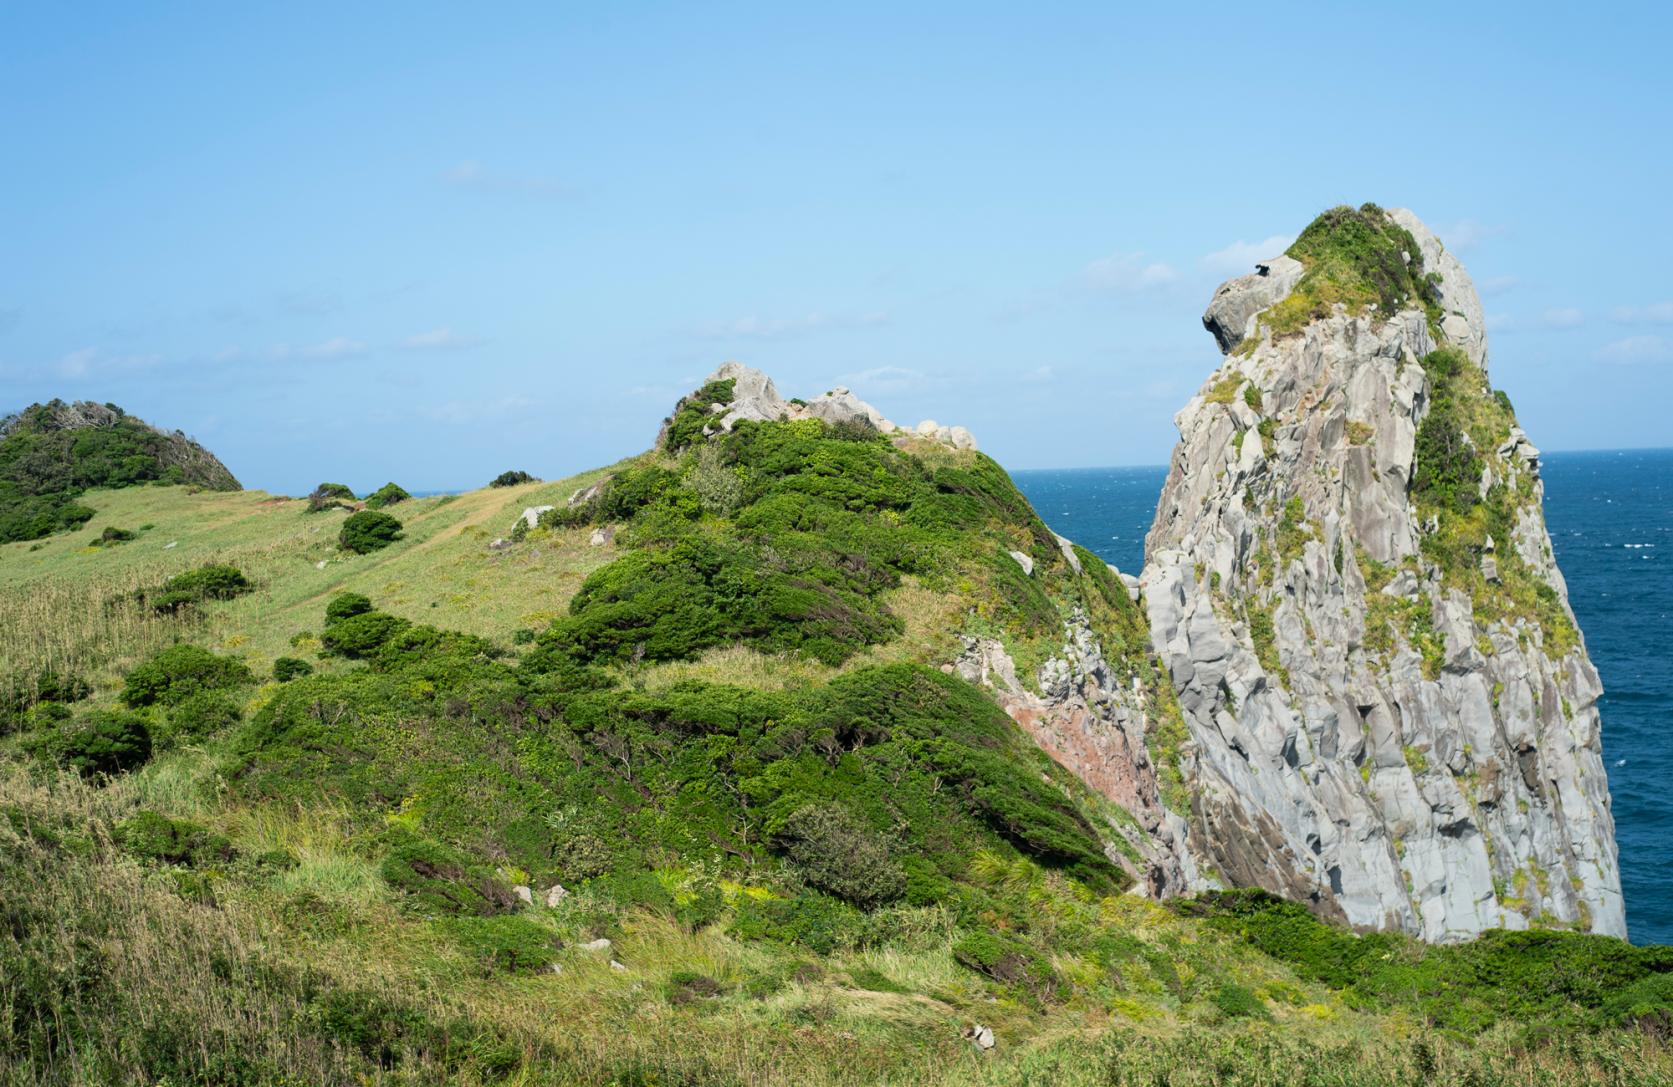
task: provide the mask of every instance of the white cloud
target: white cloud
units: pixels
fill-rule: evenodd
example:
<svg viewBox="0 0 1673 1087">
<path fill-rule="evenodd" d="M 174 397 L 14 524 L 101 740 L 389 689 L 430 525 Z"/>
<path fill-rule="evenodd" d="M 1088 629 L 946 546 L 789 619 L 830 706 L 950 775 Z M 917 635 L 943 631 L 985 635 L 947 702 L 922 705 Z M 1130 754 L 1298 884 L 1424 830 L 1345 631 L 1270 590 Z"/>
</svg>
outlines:
<svg viewBox="0 0 1673 1087">
<path fill-rule="evenodd" d="M 433 350 L 438 351 L 467 349 L 479 345 L 482 341 L 476 338 L 462 335 L 455 332 L 450 328 L 445 327 L 415 334 L 400 341 L 398 346 L 405 350 Z"/>
<path fill-rule="evenodd" d="M 1572 328 L 1581 325 L 1585 319 L 1583 311 L 1570 307 L 1548 309 L 1541 317 L 1541 323 L 1547 328 Z"/>
<path fill-rule="evenodd" d="M 362 356 L 367 353 L 367 347 L 365 343 L 344 337 L 337 337 L 302 349 L 302 354 L 307 357 L 321 359 L 338 359 Z"/>
<path fill-rule="evenodd" d="M 478 161 L 464 160 L 444 172 L 441 177 L 450 186 L 460 189 L 548 198 L 560 198 L 574 195 L 574 190 L 556 178 L 541 176 L 518 176 L 491 171 Z"/>
<path fill-rule="evenodd" d="M 1247 242 L 1239 240 L 1202 258 L 1202 263 L 1208 270 L 1225 275 L 1247 274 L 1254 271 L 1257 263 L 1283 254 L 1295 240 L 1294 235 L 1275 235 L 1256 242 Z"/>
<path fill-rule="evenodd" d="M 1630 337 L 1612 342 L 1599 349 L 1597 356 L 1600 360 L 1618 363 L 1647 363 L 1673 360 L 1673 343 L 1656 334 Z"/>
<path fill-rule="evenodd" d="M 853 389 L 862 399 L 869 394 L 906 391 L 921 388 L 930 381 L 922 372 L 913 369 L 891 366 L 883 366 L 837 376 L 836 383 Z"/>
<path fill-rule="evenodd" d="M 856 315 L 836 315 L 815 311 L 799 317 L 777 318 L 746 317 L 728 321 L 712 322 L 697 329 L 700 336 L 711 339 L 779 339 L 823 331 L 875 327 L 887 324 L 890 318 L 888 313 L 882 311 Z"/>
<path fill-rule="evenodd" d="M 1612 311 L 1611 315 L 1614 320 L 1624 323 L 1673 323 L 1673 301 L 1666 301 L 1639 307 L 1619 307 Z"/>
<path fill-rule="evenodd" d="M 515 394 L 500 399 L 485 401 L 454 400 L 430 407 L 420 408 L 417 414 L 439 423 L 451 425 L 468 425 L 502 419 L 523 413 L 536 406 L 536 402 L 525 396 Z"/>
<path fill-rule="evenodd" d="M 1506 275 L 1486 279 L 1477 284 L 1479 293 L 1484 296 L 1492 296 L 1502 294 L 1516 287 L 1519 283 L 1518 277 Z"/>
<path fill-rule="evenodd" d="M 60 378 L 72 380 L 151 368 L 161 362 L 161 356 L 153 354 L 109 355 L 92 346 L 72 351 L 62 356 L 54 366 Z"/>
<path fill-rule="evenodd" d="M 1143 253 L 1136 252 L 1123 254 L 1118 253 L 1090 262 L 1083 271 L 1087 280 L 1095 288 L 1126 293 L 1148 290 L 1163 286 L 1177 279 L 1177 272 L 1167 263 L 1145 261 Z"/>
<path fill-rule="evenodd" d="M 1485 240 L 1505 234 L 1508 229 L 1502 226 L 1489 225 L 1472 218 L 1467 218 L 1438 228 L 1436 232 L 1448 249 L 1457 252 L 1472 250 Z"/>
</svg>

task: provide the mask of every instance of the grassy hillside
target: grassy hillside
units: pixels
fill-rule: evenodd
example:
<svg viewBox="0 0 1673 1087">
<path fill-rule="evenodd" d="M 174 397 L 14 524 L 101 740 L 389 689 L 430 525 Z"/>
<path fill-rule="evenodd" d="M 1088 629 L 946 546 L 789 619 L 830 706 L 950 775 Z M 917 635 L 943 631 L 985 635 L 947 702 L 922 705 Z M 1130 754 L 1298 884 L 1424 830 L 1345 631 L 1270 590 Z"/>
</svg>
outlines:
<svg viewBox="0 0 1673 1087">
<path fill-rule="evenodd" d="M 968 634 L 999 638 L 1025 667 L 1052 654 L 1070 611 L 1085 612 L 1124 682 L 1157 682 L 1135 606 L 1087 552 L 1078 573 L 1002 471 L 987 457 L 811 421 L 749 425 L 716 440 L 674 425 L 666 448 L 580 478 L 391 503 L 400 537 L 362 556 L 336 545 L 348 512 L 265 495 L 153 487 L 88 493 L 95 517 L 75 533 L 0 548 L 0 658 L 7 670 L 0 778 L 0 1083 L 1222 1084 L 1669 1083 L 1673 956 L 1601 938 L 1540 932 L 1445 949 L 1333 931 L 1294 906 L 1241 894 L 1162 906 L 1126 892 L 1116 832 L 1125 817 L 1044 756 L 980 690 L 943 671 Z M 500 550 L 519 512 L 557 507 Z M 996 1032 L 991 1052 L 962 1037 L 976 1023 Z M 134 538 L 93 546 L 108 525 Z"/>
</svg>

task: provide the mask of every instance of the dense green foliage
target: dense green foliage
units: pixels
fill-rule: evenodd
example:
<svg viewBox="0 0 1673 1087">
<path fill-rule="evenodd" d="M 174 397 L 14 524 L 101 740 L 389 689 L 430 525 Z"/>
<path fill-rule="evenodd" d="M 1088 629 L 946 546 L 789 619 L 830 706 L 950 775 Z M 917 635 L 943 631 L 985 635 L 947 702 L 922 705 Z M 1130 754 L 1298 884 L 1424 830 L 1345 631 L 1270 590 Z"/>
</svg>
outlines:
<svg viewBox="0 0 1673 1087">
<path fill-rule="evenodd" d="M 1306 267 L 1296 286 L 1286 298 L 1263 313 L 1260 319 L 1276 336 L 1298 331 L 1311 321 L 1329 316 L 1336 304 L 1344 304 L 1352 314 L 1374 305 L 1384 317 L 1415 304 L 1438 320 L 1438 297 L 1434 276 L 1424 270 L 1421 252 L 1410 232 L 1397 224 L 1378 205 L 1368 203 L 1357 209 L 1340 205 L 1321 214 L 1304 230 L 1286 252 Z"/>
<path fill-rule="evenodd" d="M 679 401 L 673 414 L 665 423 L 662 445 L 667 452 L 679 452 L 703 438 L 703 430 L 715 419 L 712 406 L 730 403 L 733 399 L 735 382 L 729 379 L 708 382 L 698 390 Z"/>
<path fill-rule="evenodd" d="M 312 665 L 308 661 L 292 657 L 280 657 L 275 660 L 272 673 L 274 680 L 281 683 L 312 674 L 314 670 Z"/>
<path fill-rule="evenodd" d="M 497 488 L 514 486 L 528 483 L 539 482 L 538 478 L 523 470 L 508 470 L 495 477 L 488 486 Z"/>
<path fill-rule="evenodd" d="M 307 512 L 322 512 L 332 509 L 352 509 L 356 498 L 354 491 L 345 484 L 330 482 L 321 482 L 308 496 Z"/>
<path fill-rule="evenodd" d="M 24 738 L 24 748 L 37 757 L 64 765 L 86 776 L 120 773 L 143 765 L 152 755 L 152 740 L 150 730 L 144 719 L 134 714 L 115 710 L 94 710 L 72 720 L 65 717 L 45 721 Z"/>
<path fill-rule="evenodd" d="M 1532 471 L 1491 456 L 1510 438 L 1515 422 L 1508 400 L 1492 391 L 1485 373 L 1457 348 L 1442 347 L 1421 359 L 1429 384 L 1429 406 L 1416 438 L 1411 499 L 1421 519 L 1435 522 L 1419 541 L 1424 556 L 1439 569 L 1445 582 L 1470 593 L 1476 620 L 1484 626 L 1500 620 L 1529 619 L 1539 623 L 1544 651 L 1556 658 L 1578 644 L 1579 632 L 1555 589 L 1534 571 L 1511 543 L 1522 511 L 1537 499 Z M 1491 549 L 1498 578 L 1490 581 L 1481 567 Z M 1490 465 L 1493 472 L 1483 493 L 1483 473 Z"/>
<path fill-rule="evenodd" d="M 97 487 L 122 487 L 145 483 L 190 483 L 221 490 L 238 490 L 238 483 L 214 457 L 180 433 L 168 434 L 154 429 L 112 405 L 54 402 L 34 405 L 0 423 L 0 543 L 36 539 L 86 523 L 94 510 L 74 500 L 85 490 Z"/>
<path fill-rule="evenodd" d="M 388 482 L 382 487 L 368 495 L 364 500 L 365 508 L 375 510 L 409 500 L 412 496 L 398 485 L 392 482 Z"/>
<path fill-rule="evenodd" d="M 163 651 L 129 672 L 119 700 L 131 707 L 143 707 L 155 704 L 174 706 L 201 692 L 224 691 L 251 682 L 254 678 L 248 667 L 236 659 L 218 656 L 198 646 L 182 642 Z"/>
<path fill-rule="evenodd" d="M 248 592 L 253 588 L 239 568 L 224 564 L 209 564 L 175 576 L 169 579 L 159 588 L 142 592 L 140 596 L 144 602 L 159 612 L 174 612 L 184 607 L 213 600 L 229 600 Z"/>
<path fill-rule="evenodd" d="M 387 546 L 401 536 L 402 523 L 391 515 L 372 510 L 363 510 L 352 514 L 344 522 L 339 533 L 339 545 L 346 550 L 359 554 L 366 554 Z"/>
<path fill-rule="evenodd" d="M 672 466 L 650 461 L 621 470 L 590 501 L 544 515 L 554 524 L 624 522 L 620 540 L 634 549 L 593 574 L 570 601 L 570 616 L 554 625 L 544 642 L 585 662 L 687 659 L 712 646 L 741 643 L 765 650 L 794 650 L 828 663 L 839 663 L 861 647 L 888 641 L 902 629 L 879 595 L 909 573 L 934 584 L 950 584 L 956 574 L 994 587 L 998 622 L 1021 633 L 1056 632 L 1061 617 L 1035 578 L 1026 577 L 1005 551 L 1021 548 L 1045 571 L 1063 568 L 1057 543 L 996 463 L 982 455 L 933 463 L 902 451 L 874 432 L 809 420 L 778 424 L 741 423 Z M 718 504 L 704 478 L 719 470 L 735 483 L 735 495 Z"/>
<path fill-rule="evenodd" d="M 1393 932 L 1358 935 L 1321 923 L 1302 906 L 1255 890 L 1204 895 L 1178 904 L 1188 914 L 1210 917 L 1214 924 L 1295 968 L 1301 974 L 1343 991 L 1353 1004 L 1370 1009 L 1405 1008 L 1438 1026 L 1474 1034 L 1503 1019 L 1596 1026 L 1621 1025 L 1627 1021 L 1673 1022 L 1673 946 L 1636 947 L 1615 938 L 1557 931 L 1491 931 L 1466 944 L 1425 945 Z"/>
</svg>

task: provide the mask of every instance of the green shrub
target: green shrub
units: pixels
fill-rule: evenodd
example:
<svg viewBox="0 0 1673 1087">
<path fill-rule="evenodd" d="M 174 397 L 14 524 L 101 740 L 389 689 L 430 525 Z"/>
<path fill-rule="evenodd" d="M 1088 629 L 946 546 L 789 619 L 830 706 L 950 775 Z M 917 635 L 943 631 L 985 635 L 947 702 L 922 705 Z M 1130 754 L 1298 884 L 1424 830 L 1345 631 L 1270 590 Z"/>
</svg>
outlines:
<svg viewBox="0 0 1673 1087">
<path fill-rule="evenodd" d="M 1351 313 L 1358 313 L 1373 304 L 1384 318 L 1412 305 L 1427 311 L 1432 320 L 1439 320 L 1438 291 L 1433 278 L 1425 271 L 1420 250 L 1410 232 L 1399 226 L 1378 206 L 1368 203 L 1357 209 L 1341 205 L 1320 214 L 1298 237 L 1285 253 L 1303 264 L 1305 270 L 1290 295 L 1263 313 L 1260 320 L 1279 336 L 1298 331 L 1311 321 L 1329 316 L 1336 303 L 1344 304 Z"/>
<path fill-rule="evenodd" d="M 325 617 L 328 624 L 372 611 L 373 607 L 371 600 L 363 594 L 352 592 L 343 592 L 335 595 L 328 601 L 325 611 Z"/>
<path fill-rule="evenodd" d="M 345 485 L 338 483 L 321 483 L 308 496 L 307 511 L 311 513 L 322 512 L 331 509 L 351 509 L 355 498 L 353 491 Z"/>
<path fill-rule="evenodd" d="M 704 429 L 717 418 L 711 410 L 712 405 L 730 403 L 734 398 L 734 380 L 729 379 L 708 382 L 703 387 L 679 401 L 672 416 L 664 423 L 663 448 L 671 452 L 682 450 L 702 438 Z"/>
<path fill-rule="evenodd" d="M 491 481 L 489 486 L 500 488 L 541 481 L 524 470 L 509 470 L 502 473 Z"/>
<path fill-rule="evenodd" d="M 1270 1020 L 1271 1014 L 1265 1003 L 1258 994 L 1244 986 L 1229 981 L 1221 984 L 1214 994 L 1211 1002 L 1222 1015 L 1228 1018 L 1252 1018 Z"/>
<path fill-rule="evenodd" d="M 402 524 L 393 516 L 373 510 L 363 510 L 352 514 L 344 521 L 339 534 L 339 545 L 346 550 L 359 554 L 366 554 L 388 546 L 402 535 Z"/>
<path fill-rule="evenodd" d="M 61 673 L 49 666 L 38 670 L 11 673 L 0 680 L 0 737 L 25 726 L 32 710 L 38 707 L 79 701 L 91 693 L 91 686 L 77 675 Z"/>
<path fill-rule="evenodd" d="M 966 936 L 953 946 L 953 955 L 958 962 L 1003 984 L 1016 986 L 1039 998 L 1049 997 L 1055 993 L 1057 982 L 1048 962 L 1026 944 L 994 932 L 978 932 Z"/>
<path fill-rule="evenodd" d="M 382 487 L 368 495 L 364 501 L 366 508 L 376 510 L 408 500 L 412 497 L 408 492 L 393 482 L 388 482 Z"/>
<path fill-rule="evenodd" d="M 290 657 L 280 657 L 275 660 L 272 673 L 275 681 L 282 683 L 313 674 L 314 668 L 310 663 L 302 659 Z"/>
<path fill-rule="evenodd" d="M 363 659 L 371 656 L 392 639 L 412 626 L 408 621 L 383 612 L 372 611 L 352 615 L 328 624 L 320 636 L 322 646 L 328 653 L 353 659 Z"/>
<path fill-rule="evenodd" d="M 135 708 L 155 704 L 173 706 L 200 692 L 225 690 L 253 682 L 254 678 L 248 667 L 236 659 L 219 657 L 198 646 L 182 643 L 162 651 L 129 672 L 119 699 L 127 705 Z"/>
<path fill-rule="evenodd" d="M 857 906 L 867 909 L 899 898 L 905 890 L 905 873 L 891 860 L 887 844 L 874 830 L 861 824 L 847 809 L 835 803 L 806 804 L 787 817 L 778 835 L 778 846 L 809 885 Z"/>
<path fill-rule="evenodd" d="M 510 973 L 535 973 L 547 970 L 558 957 L 562 943 L 552 931 L 531 918 L 516 915 L 448 917 L 437 923 L 473 961 L 482 976 Z"/>
<path fill-rule="evenodd" d="M 209 564 L 170 578 L 159 589 L 144 594 L 147 601 L 159 612 L 173 612 L 185 606 L 212 600 L 228 600 L 251 591 L 252 587 L 241 571 L 234 566 L 223 564 Z"/>
<path fill-rule="evenodd" d="M 173 705 L 168 712 L 166 738 L 169 742 L 200 739 L 236 725 L 243 718 L 237 703 L 220 691 L 204 690 L 188 696 Z"/>
<path fill-rule="evenodd" d="M 380 869 L 384 880 L 391 886 L 408 894 L 414 905 L 429 912 L 451 915 L 487 916 L 516 910 L 520 901 L 511 890 L 482 865 L 471 860 L 458 849 L 402 832 L 394 835 L 393 844 Z"/>
<path fill-rule="evenodd" d="M 26 750 L 38 757 L 70 767 L 85 776 L 122 773 L 137 768 L 149 760 L 152 750 L 150 731 L 145 721 L 135 714 L 118 711 L 95 711 L 73 722 L 31 734 L 26 741 Z"/>
<path fill-rule="evenodd" d="M 94 542 L 93 546 L 102 547 L 108 547 L 131 541 L 137 538 L 137 533 L 112 526 L 106 526 L 98 539 Z"/>
<path fill-rule="evenodd" d="M 184 820 L 175 820 L 154 811 L 143 810 L 119 824 L 116 829 L 118 841 L 127 852 L 142 858 L 161 863 L 194 867 L 231 860 L 235 850 L 227 839 L 198 824 Z"/>
</svg>

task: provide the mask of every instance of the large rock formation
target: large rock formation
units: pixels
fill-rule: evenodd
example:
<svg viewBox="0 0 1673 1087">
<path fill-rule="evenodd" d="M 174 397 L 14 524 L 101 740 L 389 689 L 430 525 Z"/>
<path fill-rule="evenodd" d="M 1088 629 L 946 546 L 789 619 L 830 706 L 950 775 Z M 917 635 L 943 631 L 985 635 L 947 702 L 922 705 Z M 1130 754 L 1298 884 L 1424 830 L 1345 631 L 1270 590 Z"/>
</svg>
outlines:
<svg viewBox="0 0 1673 1087">
<path fill-rule="evenodd" d="M 1154 644 L 1172 677 L 1190 734 L 1181 767 L 1192 794 L 1189 843 L 1208 880 L 1277 891 L 1358 926 L 1403 929 L 1433 941 L 1465 937 L 1488 928 L 1559 924 L 1622 936 L 1625 926 L 1596 704 L 1601 688 L 1576 627 L 1543 523 L 1538 454 L 1486 380 L 1487 346 L 1481 307 L 1466 271 L 1409 211 L 1327 212 L 1283 259 L 1219 288 L 1204 320 L 1227 357 L 1176 419 L 1181 437 L 1147 544 L 1143 591 Z"/>
<path fill-rule="evenodd" d="M 885 435 L 914 436 L 936 440 L 960 450 L 977 450 L 975 438 L 966 428 L 959 426 L 946 427 L 927 419 L 913 428 L 901 427 L 886 418 L 878 409 L 859 399 L 846 386 L 838 386 L 806 401 L 781 399 L 772 379 L 763 372 L 735 362 L 726 362 L 714 371 L 704 383 L 705 389 L 727 382 L 732 383 L 728 398 L 708 404 L 708 410 L 714 416 L 710 429 L 730 431 L 739 421 L 765 422 L 817 418 L 832 424 L 865 424 Z M 673 418 L 665 421 L 657 442 L 658 447 L 663 445 Z M 676 405 L 676 414 L 691 400 L 689 396 Z"/>
</svg>

